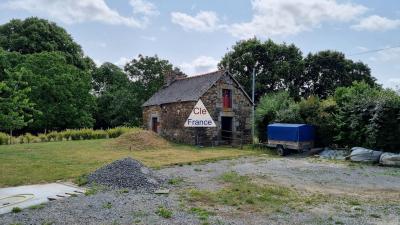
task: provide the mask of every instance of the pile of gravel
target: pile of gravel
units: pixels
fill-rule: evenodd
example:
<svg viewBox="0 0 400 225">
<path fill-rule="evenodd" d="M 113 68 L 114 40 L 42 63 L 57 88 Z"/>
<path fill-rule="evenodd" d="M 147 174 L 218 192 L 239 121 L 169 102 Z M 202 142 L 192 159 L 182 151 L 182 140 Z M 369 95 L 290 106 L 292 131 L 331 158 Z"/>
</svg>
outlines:
<svg viewBox="0 0 400 225">
<path fill-rule="evenodd" d="M 161 180 L 156 177 L 151 170 L 138 161 L 131 158 L 125 158 L 113 162 L 109 164 L 104 166 L 92 173 L 88 175 L 88 184 L 98 184 L 103 185 L 114 188 L 127 188 L 137 190 L 154 190 L 160 186 Z"/>
</svg>

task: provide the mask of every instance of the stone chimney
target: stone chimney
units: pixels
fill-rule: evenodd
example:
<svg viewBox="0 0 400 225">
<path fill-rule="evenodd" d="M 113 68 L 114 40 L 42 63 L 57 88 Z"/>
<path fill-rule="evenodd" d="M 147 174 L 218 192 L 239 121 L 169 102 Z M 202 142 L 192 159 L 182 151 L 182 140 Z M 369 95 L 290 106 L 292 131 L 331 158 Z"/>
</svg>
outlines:
<svg viewBox="0 0 400 225">
<path fill-rule="evenodd" d="M 164 76 L 164 86 L 168 86 L 175 81 L 175 80 L 180 79 L 187 77 L 187 75 L 182 72 L 173 70 L 166 72 Z"/>
</svg>

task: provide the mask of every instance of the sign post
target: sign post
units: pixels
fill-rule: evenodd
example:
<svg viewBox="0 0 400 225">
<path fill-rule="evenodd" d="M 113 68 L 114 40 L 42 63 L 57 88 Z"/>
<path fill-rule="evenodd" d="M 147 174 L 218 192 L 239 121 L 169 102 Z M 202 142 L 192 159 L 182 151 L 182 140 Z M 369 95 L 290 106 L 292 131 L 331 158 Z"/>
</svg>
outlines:
<svg viewBox="0 0 400 225">
<path fill-rule="evenodd" d="M 199 100 L 194 107 L 186 121 L 184 125 L 184 127 L 195 127 L 196 129 L 196 143 L 198 146 L 199 142 L 199 132 L 198 128 L 203 127 L 216 127 L 216 125 L 200 98 Z"/>
</svg>

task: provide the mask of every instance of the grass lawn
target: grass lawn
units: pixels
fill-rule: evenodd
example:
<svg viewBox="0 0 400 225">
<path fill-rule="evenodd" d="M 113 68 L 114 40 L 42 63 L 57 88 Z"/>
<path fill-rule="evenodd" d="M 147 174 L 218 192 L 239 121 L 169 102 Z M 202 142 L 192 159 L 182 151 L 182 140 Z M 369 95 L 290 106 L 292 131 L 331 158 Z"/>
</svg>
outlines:
<svg viewBox="0 0 400 225">
<path fill-rule="evenodd" d="M 227 147 L 199 148 L 182 145 L 174 145 L 171 147 L 161 149 L 153 150 L 131 151 L 127 150 L 110 150 L 107 144 L 110 139 L 104 139 L 100 140 L 70 141 L 26 144 L 6 145 L 0 146 L 0 187 L 13 186 L 25 184 L 32 184 L 72 179 L 95 170 L 105 164 L 124 157 L 130 156 L 141 161 L 146 165 L 155 168 L 169 165 L 218 159 L 236 157 L 246 155 L 257 154 L 257 151 L 252 151 L 248 149 L 242 150 Z"/>
</svg>

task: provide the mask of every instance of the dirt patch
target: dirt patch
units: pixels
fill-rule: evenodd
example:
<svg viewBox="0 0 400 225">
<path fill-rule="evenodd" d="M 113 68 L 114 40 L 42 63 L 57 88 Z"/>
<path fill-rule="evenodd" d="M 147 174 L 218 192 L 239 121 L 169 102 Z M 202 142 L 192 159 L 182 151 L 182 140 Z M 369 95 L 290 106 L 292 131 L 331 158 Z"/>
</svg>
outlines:
<svg viewBox="0 0 400 225">
<path fill-rule="evenodd" d="M 148 150 L 155 149 L 166 148 L 170 147 L 170 143 L 161 137 L 157 134 L 151 131 L 143 130 L 139 130 L 135 131 L 126 133 L 115 139 L 110 141 L 106 145 L 114 150 L 126 150 L 128 149 L 133 151 L 140 150 Z"/>
</svg>

